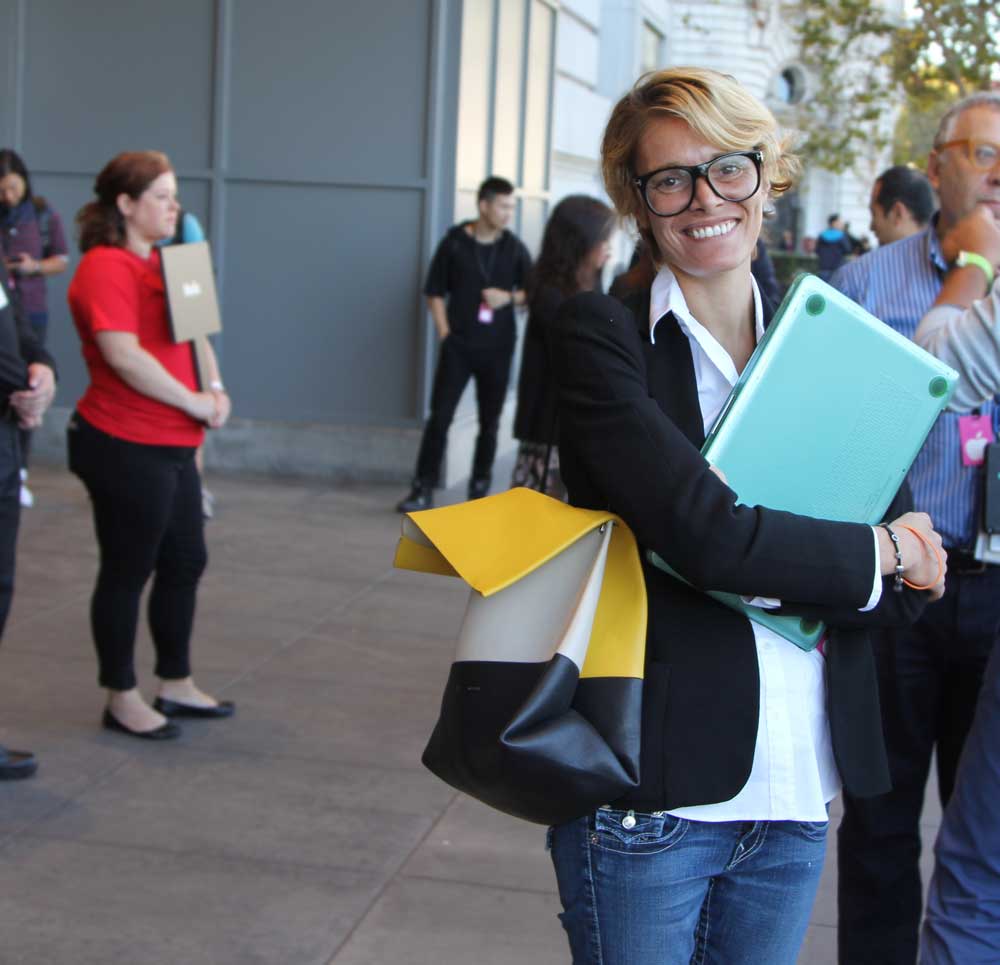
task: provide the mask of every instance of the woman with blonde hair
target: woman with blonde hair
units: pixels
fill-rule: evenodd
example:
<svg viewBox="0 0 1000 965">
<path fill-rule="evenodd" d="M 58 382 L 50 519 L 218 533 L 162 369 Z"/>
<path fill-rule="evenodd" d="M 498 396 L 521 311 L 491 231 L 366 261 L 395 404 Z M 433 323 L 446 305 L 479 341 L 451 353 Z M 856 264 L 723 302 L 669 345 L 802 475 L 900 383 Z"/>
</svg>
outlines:
<svg viewBox="0 0 1000 965">
<path fill-rule="evenodd" d="M 902 524 L 914 526 L 940 547 L 927 515 L 908 513 L 888 524 L 898 537 L 906 574 L 917 585 L 939 581 L 933 593 L 889 590 L 896 561 L 889 532 L 879 527 L 826 521 L 742 504 L 698 452 L 769 321 L 750 271 L 765 202 L 790 187 L 796 170 L 769 111 L 730 77 L 711 70 L 678 67 L 643 77 L 613 110 L 602 144 L 603 179 L 619 215 L 635 221 L 656 269 L 651 285 L 629 293 L 624 302 L 591 292 L 567 300 L 550 329 L 550 355 L 559 389 L 561 467 L 572 505 L 614 510 L 629 524 L 643 549 L 654 551 L 690 582 L 690 587 L 644 562 L 648 609 L 640 785 L 624 798 L 551 830 L 551 849 L 564 910 L 561 918 L 577 965 L 642 965 L 701 962 L 735 965 L 794 963 L 801 945 L 824 859 L 828 804 L 843 784 L 862 795 L 882 792 L 888 781 L 867 625 L 910 621 L 943 585 L 935 559 Z M 694 588 L 728 591 L 824 620 L 831 629 L 821 649 L 806 652 Z"/>
</svg>

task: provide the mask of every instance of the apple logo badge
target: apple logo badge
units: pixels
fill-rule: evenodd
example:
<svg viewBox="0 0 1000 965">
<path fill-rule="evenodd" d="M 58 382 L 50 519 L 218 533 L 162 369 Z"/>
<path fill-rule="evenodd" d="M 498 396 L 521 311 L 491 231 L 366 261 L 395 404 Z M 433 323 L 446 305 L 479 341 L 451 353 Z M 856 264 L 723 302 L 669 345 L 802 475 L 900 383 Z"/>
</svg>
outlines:
<svg viewBox="0 0 1000 965">
<path fill-rule="evenodd" d="M 972 464 L 978 465 L 983 463 L 985 455 L 985 451 L 988 441 L 984 436 L 980 434 L 973 438 L 967 439 L 965 445 L 965 450 L 968 461 Z"/>
</svg>

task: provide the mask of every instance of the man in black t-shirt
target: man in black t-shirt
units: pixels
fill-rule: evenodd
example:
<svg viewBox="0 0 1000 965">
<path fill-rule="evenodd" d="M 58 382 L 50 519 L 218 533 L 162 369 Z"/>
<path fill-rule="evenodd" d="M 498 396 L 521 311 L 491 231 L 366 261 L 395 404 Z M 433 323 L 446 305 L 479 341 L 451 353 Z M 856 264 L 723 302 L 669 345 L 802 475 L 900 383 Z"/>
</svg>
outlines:
<svg viewBox="0 0 1000 965">
<path fill-rule="evenodd" d="M 514 186 L 503 178 L 491 177 L 480 186 L 478 194 L 478 219 L 452 227 L 436 249 L 423 291 L 441 344 L 431 397 L 431 414 L 425 426 L 411 492 L 396 508 L 403 513 L 432 507 L 433 489 L 437 484 L 448 431 L 459 401 L 470 378 L 475 378 L 479 427 L 468 491 L 469 499 L 484 497 L 489 491 L 499 422 L 506 393 L 516 337 L 514 307 L 524 304 L 524 289 L 531 263 L 526 247 L 506 228 L 514 212 Z"/>
</svg>

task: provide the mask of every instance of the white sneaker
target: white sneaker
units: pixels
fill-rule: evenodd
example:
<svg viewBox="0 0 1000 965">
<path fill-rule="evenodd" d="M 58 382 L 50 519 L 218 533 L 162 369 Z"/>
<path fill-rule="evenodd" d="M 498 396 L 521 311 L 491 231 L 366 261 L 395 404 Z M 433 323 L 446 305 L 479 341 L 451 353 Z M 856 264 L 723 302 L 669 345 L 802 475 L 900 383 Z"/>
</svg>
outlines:
<svg viewBox="0 0 1000 965">
<path fill-rule="evenodd" d="M 22 468 L 20 471 L 21 486 L 20 487 L 20 505 L 24 508 L 31 508 L 34 504 L 34 497 L 32 492 L 25 483 L 28 477 L 28 471 Z"/>
</svg>

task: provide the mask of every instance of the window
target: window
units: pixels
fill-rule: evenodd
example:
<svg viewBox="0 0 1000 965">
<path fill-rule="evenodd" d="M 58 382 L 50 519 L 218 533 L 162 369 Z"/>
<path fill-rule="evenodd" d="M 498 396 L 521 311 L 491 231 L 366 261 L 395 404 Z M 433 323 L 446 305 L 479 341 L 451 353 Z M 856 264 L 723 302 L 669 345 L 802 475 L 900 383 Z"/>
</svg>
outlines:
<svg viewBox="0 0 1000 965">
<path fill-rule="evenodd" d="M 647 21 L 643 21 L 641 48 L 640 73 L 644 73 L 661 68 L 663 55 L 664 35 Z"/>
<path fill-rule="evenodd" d="M 772 91 L 773 97 L 779 104 L 794 105 L 802 101 L 806 92 L 806 78 L 803 69 L 795 64 L 784 68 L 772 81 Z"/>
</svg>

